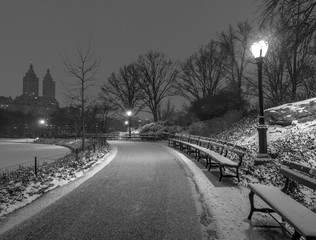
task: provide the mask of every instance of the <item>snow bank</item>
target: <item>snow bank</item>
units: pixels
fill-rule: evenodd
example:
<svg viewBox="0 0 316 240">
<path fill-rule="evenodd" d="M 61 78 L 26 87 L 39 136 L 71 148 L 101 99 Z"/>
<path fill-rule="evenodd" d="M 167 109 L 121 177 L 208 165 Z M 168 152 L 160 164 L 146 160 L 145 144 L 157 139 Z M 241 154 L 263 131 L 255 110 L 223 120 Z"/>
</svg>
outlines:
<svg viewBox="0 0 316 240">
<path fill-rule="evenodd" d="M 64 185 L 77 179 L 81 177 L 91 168 L 105 160 L 110 153 L 108 148 L 90 155 L 86 159 L 87 155 L 80 160 L 80 164 L 76 168 L 65 165 L 56 169 L 53 165 L 47 167 L 49 168 L 45 174 L 43 173 L 37 177 L 33 176 L 31 180 L 26 183 L 23 183 L 23 178 L 17 182 L 12 180 L 5 186 L 0 186 L 0 220 L 10 213 L 32 202 L 47 192 Z"/>
</svg>

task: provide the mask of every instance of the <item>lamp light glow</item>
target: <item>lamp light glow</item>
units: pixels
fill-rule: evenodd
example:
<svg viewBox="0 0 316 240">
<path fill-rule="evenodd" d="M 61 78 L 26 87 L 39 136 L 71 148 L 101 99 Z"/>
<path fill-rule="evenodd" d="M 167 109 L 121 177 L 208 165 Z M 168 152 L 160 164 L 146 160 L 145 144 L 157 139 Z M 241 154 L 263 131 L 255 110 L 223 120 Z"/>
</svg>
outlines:
<svg viewBox="0 0 316 240">
<path fill-rule="evenodd" d="M 133 115 L 132 114 L 132 110 L 131 112 L 130 110 L 125 113 L 129 116 Z"/>
<path fill-rule="evenodd" d="M 252 53 L 255 58 L 265 57 L 266 54 L 268 50 L 268 42 L 267 42 L 263 40 L 256 42 L 252 44 L 251 49 L 250 49 Z"/>
</svg>

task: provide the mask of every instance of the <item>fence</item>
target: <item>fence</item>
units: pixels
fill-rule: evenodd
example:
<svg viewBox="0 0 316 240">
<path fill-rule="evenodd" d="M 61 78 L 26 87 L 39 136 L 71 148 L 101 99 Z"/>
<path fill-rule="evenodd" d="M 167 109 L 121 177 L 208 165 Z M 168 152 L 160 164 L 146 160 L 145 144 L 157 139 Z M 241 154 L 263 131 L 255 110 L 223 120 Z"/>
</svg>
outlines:
<svg viewBox="0 0 316 240">
<path fill-rule="evenodd" d="M 101 134 L 97 135 L 93 134 L 87 134 L 87 137 L 89 137 L 93 139 L 106 140 L 127 140 L 138 141 L 136 140 L 143 141 L 159 141 L 169 139 L 167 138 L 171 135 L 167 133 L 150 133 L 146 134 L 136 133 L 129 134 L 127 133 L 123 134 L 115 133 L 104 133 L 106 134 Z"/>
</svg>

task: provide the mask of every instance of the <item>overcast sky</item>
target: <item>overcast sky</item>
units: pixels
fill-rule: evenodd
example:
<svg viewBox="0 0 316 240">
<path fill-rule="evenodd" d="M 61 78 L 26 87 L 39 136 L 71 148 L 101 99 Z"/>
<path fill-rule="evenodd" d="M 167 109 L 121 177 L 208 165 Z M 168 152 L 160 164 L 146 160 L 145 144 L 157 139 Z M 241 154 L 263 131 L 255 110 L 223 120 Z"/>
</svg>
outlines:
<svg viewBox="0 0 316 240">
<path fill-rule="evenodd" d="M 0 82 L 0 96 L 10 96 L 15 97 L 22 94 L 22 80 L 32 61 L 36 73 L 40 80 L 40 96 L 42 92 L 42 81 L 48 67 L 57 85 L 56 91 L 57 99 L 63 106 L 64 102 L 64 91 L 62 82 L 66 83 L 69 78 L 65 72 L 59 52 L 68 55 L 71 59 L 74 55 L 76 46 L 80 42 L 84 47 L 91 37 L 96 56 L 100 58 L 102 62 L 98 75 L 98 83 L 102 84 L 112 72 L 116 72 L 122 66 L 136 60 L 138 56 L 152 50 L 162 52 L 172 59 L 183 60 L 188 57 L 202 45 L 216 38 L 216 34 L 227 29 L 229 24 L 233 25 L 247 19 L 253 22 L 257 5 L 256 0 L 116 0 L 56 0 L 52 1 L 44 0 L 1 0 L 0 17 Z"/>
</svg>

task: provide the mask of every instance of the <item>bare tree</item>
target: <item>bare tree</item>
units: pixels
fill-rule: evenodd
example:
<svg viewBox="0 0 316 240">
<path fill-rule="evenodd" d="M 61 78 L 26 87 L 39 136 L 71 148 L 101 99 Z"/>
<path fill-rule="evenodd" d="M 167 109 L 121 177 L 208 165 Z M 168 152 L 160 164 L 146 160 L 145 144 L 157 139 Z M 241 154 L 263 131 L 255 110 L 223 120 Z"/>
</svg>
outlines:
<svg viewBox="0 0 316 240">
<path fill-rule="evenodd" d="M 141 111 L 144 107 L 144 94 L 142 90 L 139 85 L 138 80 L 140 76 L 137 64 L 133 63 L 119 69 L 119 73 L 112 73 L 105 83 L 103 85 L 101 89 L 102 91 L 102 98 L 107 99 L 108 103 L 116 109 L 119 115 L 125 114 L 126 110 L 128 109 L 132 110 L 134 115 Z"/>
<path fill-rule="evenodd" d="M 171 119 L 175 113 L 175 108 L 173 104 L 172 106 L 170 99 L 165 103 L 167 104 L 159 104 L 158 109 L 158 118 L 162 121 L 167 121 Z"/>
<path fill-rule="evenodd" d="M 75 58 L 71 60 L 68 56 L 60 54 L 64 64 L 66 71 L 73 80 L 72 88 L 67 89 L 69 99 L 73 105 L 78 106 L 81 110 L 81 118 L 82 140 L 82 149 L 86 148 L 85 147 L 85 112 L 88 105 L 95 100 L 90 97 L 92 96 L 88 91 L 94 84 L 96 74 L 98 71 L 101 63 L 100 59 L 96 57 L 91 47 L 91 40 L 89 43 L 86 49 L 79 45 L 76 49 L 75 55 L 76 54 Z"/>
<path fill-rule="evenodd" d="M 151 51 L 146 54 L 139 57 L 138 62 L 139 69 L 140 73 L 139 83 L 144 92 L 145 96 L 146 96 L 144 100 L 145 104 L 150 110 L 153 116 L 155 122 L 159 120 L 158 109 L 159 111 L 159 105 L 164 98 L 175 95 L 174 91 L 174 87 L 175 83 L 178 73 L 177 66 L 169 59 L 163 54 L 158 52 Z"/>
<path fill-rule="evenodd" d="M 108 101 L 104 98 L 99 98 L 97 102 L 90 106 L 88 110 L 89 112 L 89 118 L 88 116 L 90 130 L 92 133 L 92 131 L 96 133 L 103 132 L 103 133 L 107 132 L 108 128 L 107 123 L 108 122 L 110 118 L 114 117 L 115 113 L 115 110 L 111 104 L 110 106 L 109 101 Z"/>
<path fill-rule="evenodd" d="M 268 55 L 265 60 L 264 69 L 264 76 L 265 76 L 264 80 L 265 98 L 274 106 L 282 104 L 289 100 L 290 84 L 288 74 L 286 74 L 286 66 L 287 62 L 286 57 L 286 46 L 281 38 L 279 38 L 279 41 L 275 41 L 274 43 L 270 45 L 270 50 Z"/>
<path fill-rule="evenodd" d="M 292 101 L 296 101 L 300 87 L 305 85 L 304 80 L 310 77 L 306 73 L 305 69 L 310 69 L 309 67 L 312 63 L 312 58 L 313 56 L 310 52 L 310 48 L 312 40 L 312 34 L 316 29 L 316 24 L 311 22 L 316 21 L 315 10 L 315 2 L 303 0 L 293 1 L 284 0 L 278 1 L 265 0 L 261 7 L 262 11 L 261 20 L 261 27 L 270 27 L 275 26 L 277 35 L 286 41 L 283 42 L 286 49 L 283 56 L 286 60 L 286 70 L 291 84 L 290 99 Z"/>
<path fill-rule="evenodd" d="M 100 128 L 103 133 L 107 132 L 108 128 L 108 123 L 107 125 L 108 120 L 114 116 L 115 108 L 114 110 L 113 106 L 109 105 L 107 101 L 102 101 L 101 99 L 101 101 L 97 106 L 99 111 L 98 112 L 102 117 L 101 124 Z"/>
<path fill-rule="evenodd" d="M 246 68 L 249 62 L 247 58 L 250 54 L 249 55 L 250 37 L 251 31 L 252 29 L 248 22 L 238 23 L 236 30 L 231 24 L 227 32 L 222 32 L 219 36 L 219 42 L 220 46 L 223 50 L 226 55 L 226 62 L 225 62 L 228 73 L 226 76 L 232 89 L 237 92 L 240 97 L 242 96 L 242 90 L 243 82 L 246 77 Z"/>
<path fill-rule="evenodd" d="M 201 47 L 198 52 L 189 57 L 185 62 L 181 64 L 181 72 L 179 75 L 179 80 L 177 84 L 177 93 L 192 102 L 214 95 L 217 89 L 221 87 L 221 85 L 223 78 L 226 74 L 227 69 L 224 64 L 225 58 L 223 52 L 215 42 L 211 41 L 210 43 L 205 46 Z"/>
<path fill-rule="evenodd" d="M 294 29 L 297 35 L 296 37 L 298 41 L 303 40 L 307 37 L 311 37 L 314 33 L 316 29 L 316 4 L 315 0 L 277 0 L 264 0 L 261 5 L 259 9 L 261 13 L 261 27 L 268 25 L 274 24 L 282 19 L 283 28 Z"/>
</svg>

